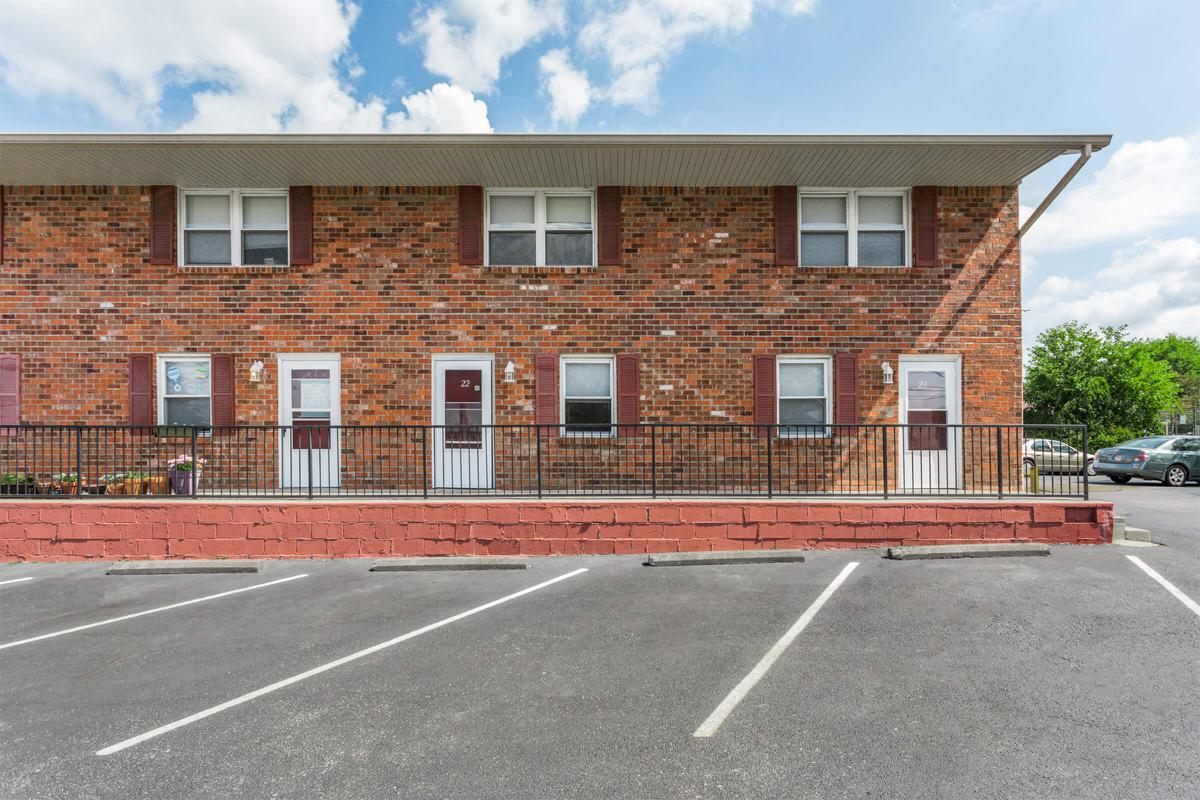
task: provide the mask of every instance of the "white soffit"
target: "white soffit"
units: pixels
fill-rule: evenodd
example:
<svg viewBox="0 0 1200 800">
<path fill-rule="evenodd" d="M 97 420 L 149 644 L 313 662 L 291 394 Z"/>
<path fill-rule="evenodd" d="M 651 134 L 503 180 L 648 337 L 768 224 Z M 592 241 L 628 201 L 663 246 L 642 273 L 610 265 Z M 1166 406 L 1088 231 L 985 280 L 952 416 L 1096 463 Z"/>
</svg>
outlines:
<svg viewBox="0 0 1200 800">
<path fill-rule="evenodd" d="M 292 185 L 417 186 L 473 185 L 494 186 L 816 186 L 1011 185 L 1060 155 L 1079 152 L 1086 144 L 1098 151 L 1112 140 L 1108 135 L 641 135 L 607 134 L 341 135 L 277 134 L 253 135 L 109 134 L 0 134 L 0 185 L 138 185 L 171 184 L 189 187 L 280 187 Z"/>
</svg>

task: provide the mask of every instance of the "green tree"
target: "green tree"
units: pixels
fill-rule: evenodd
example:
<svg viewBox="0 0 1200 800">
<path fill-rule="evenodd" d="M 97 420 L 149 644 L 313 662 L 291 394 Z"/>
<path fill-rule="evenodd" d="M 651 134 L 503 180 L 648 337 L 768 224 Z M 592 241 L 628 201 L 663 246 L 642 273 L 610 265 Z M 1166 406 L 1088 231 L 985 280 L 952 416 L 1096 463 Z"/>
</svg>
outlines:
<svg viewBox="0 0 1200 800">
<path fill-rule="evenodd" d="M 1161 411 L 1171 407 L 1178 394 L 1171 366 L 1153 357 L 1143 343 L 1129 338 L 1124 327 L 1095 330 L 1084 324 L 1069 322 L 1041 332 L 1031 350 L 1025 381 L 1026 422 L 1031 424 L 1064 423 L 1088 425 L 1090 440 L 1098 447 L 1159 430 Z"/>
<path fill-rule="evenodd" d="M 1190 411 L 1200 406 L 1200 339 L 1170 334 L 1163 338 L 1146 340 L 1138 344 L 1153 358 L 1168 365 L 1172 371 L 1177 389 L 1177 400 L 1171 411 Z"/>
</svg>

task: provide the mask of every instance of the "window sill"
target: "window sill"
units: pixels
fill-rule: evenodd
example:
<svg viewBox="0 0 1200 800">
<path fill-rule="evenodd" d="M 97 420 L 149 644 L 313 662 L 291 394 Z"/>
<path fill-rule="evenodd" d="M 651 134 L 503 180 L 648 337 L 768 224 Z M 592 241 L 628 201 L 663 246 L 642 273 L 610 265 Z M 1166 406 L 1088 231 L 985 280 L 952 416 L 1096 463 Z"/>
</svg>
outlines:
<svg viewBox="0 0 1200 800">
<path fill-rule="evenodd" d="M 268 274 L 274 272 L 293 270 L 293 265 L 283 265 L 177 265 L 177 269 L 182 272 L 195 272 Z"/>
<path fill-rule="evenodd" d="M 892 272 L 911 269 L 909 265 L 889 266 L 862 266 L 840 265 L 835 266 L 831 265 L 801 265 L 791 268 L 809 271 L 824 270 L 840 270 Z"/>
<path fill-rule="evenodd" d="M 482 270 L 486 273 L 526 275 L 524 274 L 581 274 L 596 271 L 597 267 L 593 265 L 576 266 L 501 266 L 483 265 Z"/>
</svg>

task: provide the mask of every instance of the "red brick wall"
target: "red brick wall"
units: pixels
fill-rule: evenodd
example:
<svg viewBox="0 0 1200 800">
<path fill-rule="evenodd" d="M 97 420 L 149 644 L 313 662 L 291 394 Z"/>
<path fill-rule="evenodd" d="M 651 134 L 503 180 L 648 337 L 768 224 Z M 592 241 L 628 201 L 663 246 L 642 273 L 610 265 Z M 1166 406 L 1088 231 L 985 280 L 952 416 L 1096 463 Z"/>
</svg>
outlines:
<svg viewBox="0 0 1200 800">
<path fill-rule="evenodd" d="M 436 555 L 565 555 L 788 548 L 868 548 L 916 544 L 952 544 L 1007 541 L 1094 544 L 1112 541 L 1112 504 L 1100 502 L 1011 501 L 1003 502 L 888 502 L 654 501 L 382 502 L 273 502 L 249 504 L 204 502 L 0 502 L 0 558 L 35 561 L 142 558 L 291 558 Z"/>
<path fill-rule="evenodd" d="M 429 422 L 430 354 L 460 352 L 493 354 L 498 365 L 517 363 L 517 383 L 496 383 L 496 422 L 532 422 L 534 352 L 641 353 L 642 414 L 645 421 L 752 422 L 751 359 L 756 352 L 831 354 L 844 349 L 859 353 L 860 404 L 865 421 L 894 420 L 897 385 L 883 386 L 879 363 L 909 352 L 962 354 L 965 422 L 1019 422 L 1021 409 L 1019 260 L 1016 187 L 939 189 L 940 267 L 907 269 L 775 267 L 770 189 L 629 187 L 623 190 L 623 264 L 619 267 L 543 270 L 466 267 L 457 264 L 457 202 L 455 188 L 317 188 L 314 199 L 315 266 L 289 269 L 188 269 L 149 265 L 149 193 L 145 187 L 9 187 L 5 193 L 4 264 L 0 274 L 0 350 L 23 356 L 23 420 L 36 423 L 119 423 L 127 420 L 127 354 L 190 351 L 235 354 L 239 423 L 276 423 L 276 352 L 341 352 L 343 423 Z M 262 383 L 248 382 L 248 366 L 259 358 L 268 366 Z"/>
</svg>

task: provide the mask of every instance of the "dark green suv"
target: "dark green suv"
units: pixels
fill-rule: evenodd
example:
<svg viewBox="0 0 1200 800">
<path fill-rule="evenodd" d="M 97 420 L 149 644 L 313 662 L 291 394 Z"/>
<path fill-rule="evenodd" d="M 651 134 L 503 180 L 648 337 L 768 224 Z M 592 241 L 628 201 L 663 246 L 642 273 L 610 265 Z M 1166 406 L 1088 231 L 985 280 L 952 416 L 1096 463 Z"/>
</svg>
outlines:
<svg viewBox="0 0 1200 800">
<path fill-rule="evenodd" d="M 1123 443 L 1115 447 L 1098 450 L 1095 459 L 1095 473 L 1105 475 L 1115 482 L 1125 483 L 1134 477 L 1160 481 L 1166 485 L 1180 487 L 1191 481 L 1200 481 L 1200 436 L 1162 436 L 1142 438 Z"/>
</svg>

